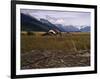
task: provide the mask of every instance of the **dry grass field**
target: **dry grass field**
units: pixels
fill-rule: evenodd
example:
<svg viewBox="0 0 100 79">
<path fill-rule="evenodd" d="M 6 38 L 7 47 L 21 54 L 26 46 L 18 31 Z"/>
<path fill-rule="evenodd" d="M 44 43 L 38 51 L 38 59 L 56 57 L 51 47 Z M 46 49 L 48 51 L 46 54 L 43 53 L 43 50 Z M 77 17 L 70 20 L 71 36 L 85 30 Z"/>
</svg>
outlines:
<svg viewBox="0 0 100 79">
<path fill-rule="evenodd" d="M 21 69 L 34 69 L 39 68 L 37 69 L 42 68 L 51 68 L 66 67 L 70 67 L 89 66 L 90 64 L 90 33 L 79 32 L 67 33 L 62 33 L 62 37 L 60 36 L 42 36 L 43 32 L 33 32 L 33 34 L 21 33 Z"/>
</svg>

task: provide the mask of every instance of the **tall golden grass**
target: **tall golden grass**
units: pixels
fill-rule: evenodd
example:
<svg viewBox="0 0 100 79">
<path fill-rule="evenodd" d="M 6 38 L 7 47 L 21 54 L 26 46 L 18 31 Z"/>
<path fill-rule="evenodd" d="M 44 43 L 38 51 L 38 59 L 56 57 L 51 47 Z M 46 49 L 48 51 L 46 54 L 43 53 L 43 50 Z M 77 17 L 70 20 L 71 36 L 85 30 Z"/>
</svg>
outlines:
<svg viewBox="0 0 100 79">
<path fill-rule="evenodd" d="M 42 36 L 43 33 L 41 32 L 35 32 L 34 35 L 21 34 L 21 51 L 22 53 L 31 51 L 32 50 L 59 50 L 74 51 L 89 50 L 90 48 L 90 33 L 84 33 L 80 32 L 76 33 L 77 32 L 73 33 L 68 33 L 70 34 L 66 33 L 63 33 L 63 37 L 49 36 Z"/>
</svg>

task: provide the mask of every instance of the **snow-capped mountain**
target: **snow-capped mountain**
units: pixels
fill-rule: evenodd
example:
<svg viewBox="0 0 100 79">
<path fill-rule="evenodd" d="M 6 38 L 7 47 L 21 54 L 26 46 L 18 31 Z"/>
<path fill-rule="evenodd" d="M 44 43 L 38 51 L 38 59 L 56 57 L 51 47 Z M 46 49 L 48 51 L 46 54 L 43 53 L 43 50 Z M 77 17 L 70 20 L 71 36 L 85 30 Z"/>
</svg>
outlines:
<svg viewBox="0 0 100 79">
<path fill-rule="evenodd" d="M 82 26 L 68 25 L 64 25 L 58 22 L 58 25 L 57 23 L 55 24 L 49 21 L 49 19 L 40 18 L 36 19 L 38 18 L 32 16 L 28 14 L 25 14 L 21 13 L 21 30 L 31 31 L 29 30 L 34 31 L 47 31 L 51 29 L 57 29 L 62 32 L 90 32 L 90 26 Z"/>
<path fill-rule="evenodd" d="M 79 30 L 82 32 L 90 32 L 90 26 L 86 26 L 84 27 L 83 27 Z"/>
</svg>

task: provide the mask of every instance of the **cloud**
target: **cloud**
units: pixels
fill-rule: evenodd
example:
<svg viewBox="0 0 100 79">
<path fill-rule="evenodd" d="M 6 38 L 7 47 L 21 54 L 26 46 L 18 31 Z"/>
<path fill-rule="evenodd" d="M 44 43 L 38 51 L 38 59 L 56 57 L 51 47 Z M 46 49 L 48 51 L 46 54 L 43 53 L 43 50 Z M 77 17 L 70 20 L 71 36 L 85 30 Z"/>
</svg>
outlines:
<svg viewBox="0 0 100 79">
<path fill-rule="evenodd" d="M 66 22 L 62 19 L 58 19 L 58 21 L 57 19 L 55 23 L 58 24 L 62 24 Z"/>
<path fill-rule="evenodd" d="M 55 24 L 70 25 L 81 25 L 79 26 L 84 25 L 90 25 L 91 23 L 90 24 L 91 18 L 90 14 L 92 13 L 88 12 L 80 12 L 66 11 L 59 11 L 45 10 L 41 10 L 27 9 L 21 9 L 21 13 L 29 14 L 29 15 L 38 19 L 39 20 L 41 18 L 47 19 L 49 21 Z"/>
</svg>

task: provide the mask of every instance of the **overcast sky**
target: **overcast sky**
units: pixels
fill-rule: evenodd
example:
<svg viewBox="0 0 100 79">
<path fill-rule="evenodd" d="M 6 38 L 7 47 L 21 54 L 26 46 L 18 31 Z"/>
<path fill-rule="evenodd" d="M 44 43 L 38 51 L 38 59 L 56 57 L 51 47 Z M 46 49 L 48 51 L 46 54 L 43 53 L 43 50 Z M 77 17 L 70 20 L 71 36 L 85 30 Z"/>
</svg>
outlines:
<svg viewBox="0 0 100 79">
<path fill-rule="evenodd" d="M 55 24 L 70 25 L 75 25 L 79 26 L 86 25 L 90 26 L 90 18 L 91 20 L 90 16 L 90 12 L 81 12 L 67 11 L 59 11 L 45 10 L 41 10 L 27 9 L 21 9 L 21 13 L 27 14 L 32 16 L 33 17 L 37 18 L 38 19 L 42 18 L 46 19 Z"/>
</svg>

